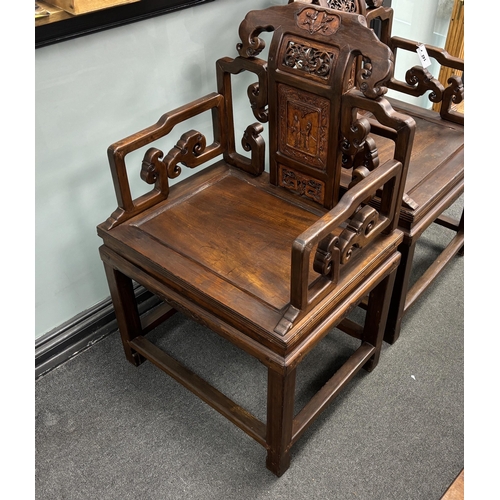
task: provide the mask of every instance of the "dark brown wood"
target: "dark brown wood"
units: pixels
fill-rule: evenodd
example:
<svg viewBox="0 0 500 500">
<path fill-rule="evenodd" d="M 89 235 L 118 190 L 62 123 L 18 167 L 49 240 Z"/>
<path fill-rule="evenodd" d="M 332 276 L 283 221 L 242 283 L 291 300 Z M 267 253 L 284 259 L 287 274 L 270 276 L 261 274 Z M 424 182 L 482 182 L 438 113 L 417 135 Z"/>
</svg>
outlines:
<svg viewBox="0 0 500 500">
<path fill-rule="evenodd" d="M 142 326 L 133 289 L 132 279 L 104 262 L 104 266 L 112 300 L 123 345 L 127 359 L 136 366 L 140 364 L 143 360 L 130 346 L 130 342 L 136 337 L 142 333 Z"/>
<path fill-rule="evenodd" d="M 158 306 L 142 315 L 141 318 L 141 325 L 142 333 L 145 334 L 152 330 L 159 325 L 175 314 L 177 311 L 165 303 L 158 304 Z"/>
<path fill-rule="evenodd" d="M 217 60 L 217 91 L 163 115 L 158 123 L 111 145 L 108 153 L 118 204 L 117 211 L 97 228 L 103 243 L 99 251 L 105 267 L 127 359 L 135 364 L 148 359 L 250 435 L 267 450 L 267 467 L 279 477 L 289 468 L 291 447 L 308 426 L 361 369 L 372 370 L 379 360 L 403 235 L 397 226 L 415 126 L 414 120 L 394 110 L 384 95 L 391 77 L 391 52 L 357 14 L 340 13 L 309 3 L 296 2 L 249 13 L 239 26 L 238 57 Z M 144 335 L 177 310 L 209 328 L 268 367 L 267 420 L 265 425 L 146 339 Z M 295 376 L 298 367 L 333 327 L 341 326 L 360 343 L 359 347 L 311 402 L 294 420 Z M 257 81 L 246 92 L 257 123 L 250 123 L 237 133 L 232 81 L 242 72 L 252 73 Z M 166 154 L 155 145 L 187 120 L 201 113 L 212 112 L 213 144 L 207 144 L 206 133 L 188 129 Z M 142 285 L 168 304 L 141 322 L 132 303 L 131 279 Z M 150 192 L 134 200 L 130 194 L 128 154 L 145 148 L 142 164 L 137 166 L 143 180 L 153 186 Z M 346 317 L 361 301 L 366 303 L 366 323 L 353 328 Z M 384 159 L 372 137 L 370 119 L 389 136 L 383 137 Z M 273 31 L 268 60 L 258 58 L 265 44 L 259 35 L 264 31 Z M 196 169 L 191 175 L 171 186 L 168 181 L 178 176 L 183 167 Z M 268 173 L 261 130 L 269 126 Z M 237 152 L 236 135 L 242 133 L 242 146 L 248 155 Z M 354 171 L 346 189 L 341 183 L 350 168 Z M 362 53 L 365 63 L 356 62 Z"/>
<path fill-rule="evenodd" d="M 464 114 L 454 109 L 464 100 L 463 73 L 465 60 L 451 55 L 441 48 L 426 45 L 427 53 L 444 68 L 452 69 L 456 75 L 449 79 L 446 87 L 436 78 L 421 67 L 408 68 L 404 82 L 392 77 L 388 87 L 408 96 L 421 96 L 428 92 L 430 101 L 440 103 L 439 112 L 422 108 L 393 98 L 388 99 L 396 111 L 415 119 L 416 131 L 412 148 L 402 146 L 402 150 L 411 154 L 407 176 L 404 187 L 403 200 L 398 227 L 405 233 L 401 248 L 402 258 L 395 283 L 385 336 L 387 343 L 394 343 L 400 335 L 403 316 L 441 272 L 454 256 L 463 253 L 464 238 L 463 211 L 460 222 L 452 220 L 442 214 L 464 193 Z M 415 247 L 422 234 L 433 222 L 456 232 L 442 252 L 410 289 L 409 284 Z M 392 35 L 393 10 L 379 2 L 370 2 L 369 10 L 357 6 L 356 12 L 366 17 L 368 23 L 379 22 L 379 38 L 390 47 L 394 55 L 396 66 L 398 52 L 405 51 L 415 52 L 420 43 Z M 381 160 L 392 154 L 394 143 L 393 127 L 377 126 L 376 120 L 371 120 L 372 132 L 391 139 L 384 145 L 384 141 L 377 137 L 378 153 Z M 343 8 L 332 1 L 324 0 L 331 9 Z M 345 175 L 343 183 L 348 187 L 351 177 Z"/>
<path fill-rule="evenodd" d="M 290 451 L 292 444 L 292 433 L 295 392 L 296 369 L 294 368 L 282 373 L 278 373 L 269 368 L 268 373 L 267 427 L 267 444 L 268 448 L 266 466 L 270 470 L 279 477 L 287 470 L 290 464 Z"/>
</svg>

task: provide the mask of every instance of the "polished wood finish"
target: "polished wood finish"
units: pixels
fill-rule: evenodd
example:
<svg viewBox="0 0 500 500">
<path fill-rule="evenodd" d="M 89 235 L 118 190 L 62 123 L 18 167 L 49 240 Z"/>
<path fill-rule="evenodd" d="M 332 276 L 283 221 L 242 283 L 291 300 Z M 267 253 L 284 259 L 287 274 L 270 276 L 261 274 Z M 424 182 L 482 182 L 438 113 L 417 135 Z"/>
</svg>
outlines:
<svg viewBox="0 0 500 500">
<path fill-rule="evenodd" d="M 279 477 L 290 466 L 290 450 L 306 429 L 362 368 L 371 372 L 378 364 L 403 237 L 397 225 L 415 127 L 415 120 L 395 111 L 384 96 L 392 74 L 392 55 L 359 16 L 308 4 L 295 3 L 247 13 L 239 28 L 238 57 L 217 60 L 217 91 L 163 115 L 157 123 L 110 146 L 108 154 L 119 208 L 97 228 L 103 243 L 100 250 L 127 359 L 136 366 L 147 360 L 178 381 L 261 444 L 267 451 L 266 466 Z M 148 340 L 145 334 L 175 310 L 195 319 L 267 366 L 267 421 L 263 423 Z M 359 343 L 351 356 L 301 411 L 294 415 L 296 371 L 302 361 L 333 328 L 343 325 Z M 243 131 L 242 146 L 249 156 L 236 151 L 232 79 L 243 72 L 252 73 L 258 81 L 245 91 L 257 123 L 250 123 Z M 198 130 L 187 130 L 165 155 L 158 147 L 176 126 L 203 113 L 212 114 L 212 144 Z M 134 199 L 128 181 L 127 154 L 145 148 L 140 175 L 153 189 Z M 167 304 L 141 323 L 133 293 L 133 280 L 155 294 Z M 389 151 L 381 162 L 375 141 L 370 137 L 372 119 L 391 131 Z M 348 313 L 367 298 L 365 324 L 349 328 Z M 267 62 L 259 57 L 265 42 L 258 36 L 265 30 L 273 33 Z M 184 167 L 197 170 L 183 181 L 170 185 Z M 261 134 L 264 123 L 269 127 L 268 155 Z M 341 185 L 346 171 L 353 172 L 347 189 Z"/>
<path fill-rule="evenodd" d="M 436 111 L 413 105 L 399 99 L 389 98 L 394 109 L 413 118 L 416 124 L 416 130 L 399 220 L 399 228 L 404 232 L 404 239 L 400 248 L 402 259 L 398 270 L 384 340 L 392 344 L 399 338 L 403 318 L 406 313 L 455 255 L 463 253 L 464 237 L 464 215 L 458 220 L 451 219 L 443 213 L 464 193 L 464 119 L 463 108 L 464 90 L 462 78 L 464 68 L 464 59 L 450 55 L 446 50 L 426 44 L 428 55 L 441 64 L 441 75 L 447 74 L 446 82 L 441 82 L 420 66 L 409 68 L 403 82 L 391 77 L 389 88 L 407 96 L 417 97 L 428 93 L 430 101 L 437 107 Z M 402 51 L 415 52 L 419 42 L 392 36 L 393 8 L 383 6 L 381 2 L 362 2 L 351 0 L 311 0 L 311 2 L 327 6 L 332 9 L 347 9 L 365 16 L 368 23 L 379 22 L 380 39 L 391 48 L 397 66 L 397 55 Z M 413 258 L 419 238 L 433 223 L 452 230 L 455 234 L 441 253 L 419 279 L 410 286 Z M 384 145 L 380 137 L 374 136 L 379 147 L 378 152 L 382 161 L 391 154 L 393 132 L 382 125 L 377 128 L 376 119 L 370 121 L 372 133 L 392 140 Z M 463 2 L 457 1 L 452 16 L 463 16 Z M 343 186 L 348 186 L 352 177 L 344 172 Z M 459 42 L 454 35 L 454 44 Z"/>
<path fill-rule="evenodd" d="M 464 470 L 462 470 L 458 477 L 455 480 L 445 493 L 441 499 L 442 500 L 464 500 Z"/>
</svg>

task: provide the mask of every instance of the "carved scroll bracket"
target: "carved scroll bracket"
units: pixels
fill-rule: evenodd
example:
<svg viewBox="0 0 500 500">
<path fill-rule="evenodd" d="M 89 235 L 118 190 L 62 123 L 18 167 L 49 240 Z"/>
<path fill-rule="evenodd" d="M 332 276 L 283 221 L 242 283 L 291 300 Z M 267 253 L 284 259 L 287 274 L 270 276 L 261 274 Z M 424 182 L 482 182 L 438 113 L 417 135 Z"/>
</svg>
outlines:
<svg viewBox="0 0 500 500">
<path fill-rule="evenodd" d="M 412 95 L 419 96 L 430 90 L 429 99 L 430 101 L 435 103 L 440 102 L 443 98 L 444 86 L 427 70 L 419 66 L 416 66 L 407 71 L 405 77 L 407 84 L 414 88 Z"/>
<path fill-rule="evenodd" d="M 342 158 L 342 166 L 347 169 L 352 168 L 356 168 L 362 166 L 371 171 L 379 165 L 379 158 L 377 146 L 373 138 L 369 137 L 370 129 L 370 124 L 366 118 L 357 119 L 350 127 L 343 130 L 344 138 L 341 142 Z"/>
<path fill-rule="evenodd" d="M 338 283 L 340 263 L 340 251 L 338 247 L 339 241 L 338 237 L 331 235 L 329 235 L 319 243 L 314 257 L 313 268 L 315 272 L 329 278 L 332 283 L 334 284 Z"/>
<path fill-rule="evenodd" d="M 373 230 L 376 227 L 379 220 L 379 212 L 369 205 L 365 205 L 349 220 L 348 224 L 339 237 L 340 263 L 344 264 L 351 258 L 354 248 L 363 248 L 371 239 L 374 233 Z"/>
<path fill-rule="evenodd" d="M 462 79 L 459 76 L 456 75 L 449 77 L 448 82 L 449 86 L 445 90 L 443 94 L 443 100 L 440 112 L 442 118 L 457 123 L 464 124 L 464 115 L 453 110 L 452 105 L 460 104 L 464 99 L 464 87 Z"/>
<path fill-rule="evenodd" d="M 255 175 L 260 174 L 263 170 L 265 162 L 265 142 L 261 135 L 264 129 L 260 123 L 255 123 L 248 126 L 245 131 L 242 138 L 241 143 L 244 150 L 252 153 L 251 158 L 251 170 Z"/>
<path fill-rule="evenodd" d="M 144 156 L 140 175 L 142 180 L 149 184 L 154 184 L 157 189 L 161 190 L 164 195 L 168 195 L 168 178 L 172 179 L 178 177 L 182 171 L 179 163 L 190 168 L 194 168 L 211 158 L 220 153 L 220 145 L 216 143 L 207 148 L 205 136 L 196 130 L 192 130 L 184 133 L 176 144 L 164 158 L 163 152 L 156 148 L 151 148 L 147 150 Z"/>
</svg>

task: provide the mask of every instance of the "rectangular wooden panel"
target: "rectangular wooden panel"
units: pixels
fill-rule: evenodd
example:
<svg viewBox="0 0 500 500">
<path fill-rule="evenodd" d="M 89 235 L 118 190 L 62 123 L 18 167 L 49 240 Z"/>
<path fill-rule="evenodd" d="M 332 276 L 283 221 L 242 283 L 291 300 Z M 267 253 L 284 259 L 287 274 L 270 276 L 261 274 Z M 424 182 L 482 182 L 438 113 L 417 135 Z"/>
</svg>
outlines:
<svg viewBox="0 0 500 500">
<path fill-rule="evenodd" d="M 174 205 L 166 205 L 165 211 L 151 219 L 137 224 L 138 228 L 152 238 L 181 255 L 201 265 L 206 269 L 242 290 L 258 297 L 265 302 L 280 310 L 289 300 L 291 246 L 294 240 L 304 230 L 317 220 L 317 215 L 300 208 L 234 177 L 229 176 Z"/>
</svg>

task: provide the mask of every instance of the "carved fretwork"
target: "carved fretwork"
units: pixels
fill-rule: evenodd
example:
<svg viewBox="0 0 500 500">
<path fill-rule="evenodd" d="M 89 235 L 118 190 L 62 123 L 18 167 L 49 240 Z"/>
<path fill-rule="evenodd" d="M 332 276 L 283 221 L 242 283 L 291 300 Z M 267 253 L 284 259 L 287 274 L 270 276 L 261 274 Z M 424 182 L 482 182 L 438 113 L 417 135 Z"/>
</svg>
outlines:
<svg viewBox="0 0 500 500">
<path fill-rule="evenodd" d="M 347 226 L 340 235 L 338 244 L 340 251 L 340 263 L 344 265 L 350 258 L 354 248 L 362 248 L 370 241 L 371 237 L 372 229 L 376 226 L 379 219 L 379 212 L 369 205 L 365 205 L 364 207 L 357 211 L 355 215 L 349 220 Z"/>
<path fill-rule="evenodd" d="M 311 35 L 315 33 L 320 33 L 324 35 L 330 35 L 336 32 L 340 24 L 340 17 L 326 12 L 311 8 L 309 9 L 305 9 L 297 15 L 297 26 L 308 31 Z"/>
<path fill-rule="evenodd" d="M 440 113 L 442 118 L 454 122 L 464 124 L 464 115 L 461 113 L 454 112 L 452 106 L 459 104 L 464 100 L 464 88 L 462 78 L 456 75 L 449 77 L 448 82 L 449 86 L 444 90 Z"/>
<path fill-rule="evenodd" d="M 420 66 L 416 66 L 407 71 L 405 78 L 407 83 L 416 89 L 413 93 L 414 96 L 421 96 L 430 89 L 429 100 L 432 102 L 436 103 L 441 101 L 443 97 L 444 87 L 436 78 L 434 78 L 430 72 Z"/>
<path fill-rule="evenodd" d="M 366 21 L 360 16 L 351 16 L 341 19 L 341 14 L 327 8 L 310 6 L 302 1 L 291 2 L 295 16 L 295 23 L 298 28 L 306 31 L 311 35 L 317 34 L 324 36 L 329 36 L 338 32 L 343 25 L 347 33 L 351 26 L 366 25 Z M 373 66 L 370 58 L 367 54 L 371 52 L 369 48 L 364 53 L 363 61 L 356 76 L 356 80 L 358 87 L 365 96 L 371 99 L 379 97 L 387 93 L 387 79 L 393 71 L 394 57 L 388 46 L 385 47 L 386 55 L 377 54 L 377 64 Z M 273 32 L 278 26 L 273 25 L 274 19 L 262 18 L 259 11 L 254 10 L 249 12 L 240 26 L 239 33 L 241 43 L 237 44 L 237 49 L 240 56 L 246 58 L 254 58 L 265 48 L 265 41 L 259 37 L 260 32 Z M 277 6 L 272 8 L 276 14 L 288 6 Z M 380 43 L 375 34 L 372 33 L 374 45 Z M 385 51 L 381 46 L 377 45 L 377 50 Z"/>
<path fill-rule="evenodd" d="M 351 168 L 364 167 L 371 171 L 379 165 L 379 158 L 377 146 L 373 138 L 369 137 L 370 127 L 368 120 L 364 118 L 355 121 L 352 126 L 348 129 L 348 132 L 344 131 L 345 137 L 341 142 L 342 158 L 342 166 L 347 169 Z"/>
<path fill-rule="evenodd" d="M 365 5 L 369 8 L 379 7 L 383 5 L 383 0 L 361 0 L 289 0 L 288 4 L 289 3 L 293 3 L 295 1 L 300 1 L 304 3 L 325 7 L 348 12 L 357 12 L 364 15 L 364 7 Z"/>
<path fill-rule="evenodd" d="M 260 89 L 260 83 L 254 83 L 249 86 L 247 90 L 247 94 L 249 99 L 252 111 L 255 117 L 262 123 L 267 123 L 269 118 L 268 114 L 267 103 L 267 94 L 261 94 Z"/>
<path fill-rule="evenodd" d="M 340 251 L 338 247 L 339 241 L 338 237 L 331 235 L 329 235 L 319 243 L 315 254 L 313 266 L 314 271 L 328 278 L 335 284 L 338 282 L 340 265 Z"/>
<path fill-rule="evenodd" d="M 143 159 L 142 166 L 140 174 L 141 179 L 145 182 L 149 184 L 155 184 L 160 178 L 166 174 L 166 166 L 163 161 L 163 152 L 156 148 L 149 148 L 146 152 Z"/>
<path fill-rule="evenodd" d="M 198 131 L 192 130 L 183 134 L 177 143 L 163 159 L 163 151 L 156 148 L 151 148 L 146 151 L 142 164 L 141 177 L 146 183 L 158 185 L 162 180 L 176 178 L 181 172 L 180 163 L 190 168 L 194 168 L 207 160 L 204 156 L 206 149 L 206 137 Z"/>
<path fill-rule="evenodd" d="M 323 182 L 280 165 L 279 168 L 279 185 L 286 188 L 294 193 L 308 198 L 322 204 L 324 201 L 324 192 L 325 184 Z"/>
<path fill-rule="evenodd" d="M 327 0 L 327 3 L 328 7 L 337 10 L 345 12 L 356 12 L 357 10 L 357 6 L 355 0 Z"/>
<path fill-rule="evenodd" d="M 342 232 L 339 237 L 332 235 L 328 235 L 319 243 L 314 257 L 313 268 L 315 272 L 329 278 L 335 285 L 338 280 L 340 265 L 345 263 L 351 258 L 354 248 L 361 248 L 369 242 L 372 236 L 372 231 L 376 226 L 379 220 L 379 213 L 371 206 L 365 205 L 357 211 L 353 217 L 348 221 L 347 226 Z"/>
<path fill-rule="evenodd" d="M 286 48 L 283 64 L 288 67 L 304 72 L 308 74 L 316 75 L 322 78 L 327 79 L 330 74 L 334 61 L 335 56 L 333 52 L 328 52 L 309 45 L 290 40 Z"/>
<path fill-rule="evenodd" d="M 245 151 L 252 152 L 251 159 L 253 172 L 259 172 L 264 164 L 265 160 L 265 142 L 260 134 L 264 131 L 263 126 L 259 123 L 255 123 L 248 126 L 245 131 L 242 138 L 241 143 Z"/>
<path fill-rule="evenodd" d="M 327 99 L 304 92 L 281 84 L 278 90 L 279 104 L 279 148 L 281 152 L 294 159 L 323 170 L 326 168 L 328 123 L 330 103 Z"/>
</svg>

